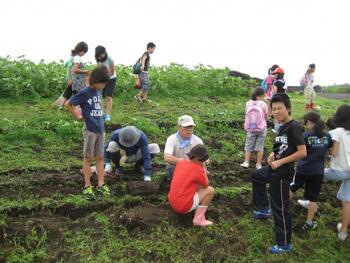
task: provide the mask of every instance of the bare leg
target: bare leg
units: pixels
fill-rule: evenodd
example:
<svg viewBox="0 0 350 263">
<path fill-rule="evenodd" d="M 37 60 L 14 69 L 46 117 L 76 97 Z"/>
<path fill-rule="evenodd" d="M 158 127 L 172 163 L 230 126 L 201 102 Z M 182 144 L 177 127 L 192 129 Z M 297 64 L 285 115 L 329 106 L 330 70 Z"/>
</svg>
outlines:
<svg viewBox="0 0 350 263">
<path fill-rule="evenodd" d="M 315 202 L 311 202 L 310 200 L 309 204 L 307 216 L 307 221 L 309 222 L 313 221 L 314 215 L 317 209 L 317 203 Z"/>
<path fill-rule="evenodd" d="M 104 164 L 103 157 L 98 157 L 94 158 L 96 159 L 96 167 L 98 178 L 98 185 L 99 187 L 103 185 L 104 183 Z"/>
<path fill-rule="evenodd" d="M 91 172 L 90 166 L 91 162 L 91 158 L 87 158 L 85 157 L 83 161 L 83 166 L 84 182 L 84 186 L 87 187 L 91 186 L 91 180 L 90 182 Z"/>
<path fill-rule="evenodd" d="M 342 231 L 343 233 L 347 233 L 348 231 L 348 226 L 350 222 L 350 202 L 344 201 L 342 201 Z"/>
<path fill-rule="evenodd" d="M 199 189 L 198 191 L 199 199 L 199 204 L 202 206 L 208 206 L 208 205 L 211 201 L 214 195 L 214 188 L 210 186 L 207 186 L 209 187 Z"/>
<path fill-rule="evenodd" d="M 251 152 L 245 151 L 245 162 L 249 163 L 250 161 L 251 156 Z"/>
<path fill-rule="evenodd" d="M 107 96 L 106 101 L 106 113 L 109 115 L 111 115 L 112 107 L 112 102 L 113 104 L 112 97 Z"/>
<path fill-rule="evenodd" d="M 265 152 L 261 151 L 258 151 L 257 154 L 257 160 L 256 165 L 261 165 L 261 164 L 263 157 L 263 153 Z"/>
</svg>

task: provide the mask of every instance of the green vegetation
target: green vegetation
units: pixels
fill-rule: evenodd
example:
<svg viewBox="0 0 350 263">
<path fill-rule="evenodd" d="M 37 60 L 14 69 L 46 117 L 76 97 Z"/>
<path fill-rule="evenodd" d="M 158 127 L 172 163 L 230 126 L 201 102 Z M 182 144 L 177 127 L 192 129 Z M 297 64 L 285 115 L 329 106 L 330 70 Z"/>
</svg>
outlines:
<svg viewBox="0 0 350 263">
<path fill-rule="evenodd" d="M 212 228 L 200 229 L 191 226 L 192 215 L 178 216 L 172 212 L 166 202 L 166 190 L 162 189 L 149 193 L 136 193 L 132 186 L 142 178 L 128 169 L 125 177 L 115 179 L 107 178 L 114 195 L 106 200 L 100 196 L 94 202 L 87 202 L 81 197 L 82 179 L 79 173 L 82 155 L 82 124 L 74 121 L 67 112 L 58 110 L 50 104 L 62 92 L 64 71 L 62 64 L 34 64 L 29 61 L 12 62 L 1 58 L 0 63 L 0 220 L 0 262 L 208 262 L 350 262 L 350 251 L 348 242 L 338 242 L 335 228 L 340 216 L 340 205 L 336 198 L 337 185 L 328 183 L 323 186 L 321 197 L 322 216 L 318 217 L 319 227 L 313 232 L 302 231 L 306 211 L 293 203 L 293 252 L 288 255 L 277 256 L 268 254 L 267 248 L 273 241 L 273 221 L 254 221 L 251 216 L 250 171 L 240 168 L 245 140 L 245 132 L 242 128 L 245 104 L 252 89 L 257 83 L 228 77 L 226 69 L 213 69 L 201 66 L 191 70 L 183 66 L 174 64 L 167 67 L 153 68 L 151 73 L 152 83 L 151 97 L 152 103 L 138 104 L 132 99 L 135 92 L 130 67 L 118 66 L 118 83 L 112 118 L 113 124 L 107 126 L 107 139 L 116 125 L 136 125 L 148 135 L 150 142 L 158 142 L 163 150 L 167 136 L 176 131 L 177 118 L 184 114 L 192 115 L 197 125 L 195 131 L 209 147 L 210 159 L 210 182 L 216 189 L 216 195 L 207 215 L 216 223 Z M 329 100 L 318 97 L 317 104 L 321 106 L 323 120 L 332 115 L 337 107 L 350 100 Z M 298 120 L 304 113 L 304 96 L 291 94 L 294 118 Z M 165 165 L 161 155 L 154 160 L 154 185 L 163 180 Z M 266 155 L 271 148 L 273 135 L 270 131 L 266 144 Z M 36 75 L 37 69 L 43 72 Z"/>
<path fill-rule="evenodd" d="M 344 84 L 340 85 L 336 85 L 328 86 L 324 87 L 325 92 L 330 93 L 350 93 L 350 84 Z"/>
</svg>

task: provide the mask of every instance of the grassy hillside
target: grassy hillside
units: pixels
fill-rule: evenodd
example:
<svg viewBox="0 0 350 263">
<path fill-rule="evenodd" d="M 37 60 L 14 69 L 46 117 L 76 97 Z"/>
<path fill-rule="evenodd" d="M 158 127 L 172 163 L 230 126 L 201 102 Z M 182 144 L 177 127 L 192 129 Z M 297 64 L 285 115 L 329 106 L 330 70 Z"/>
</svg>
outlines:
<svg viewBox="0 0 350 263">
<path fill-rule="evenodd" d="M 150 142 L 158 142 L 163 150 L 167 136 L 176 131 L 176 119 L 183 114 L 192 115 L 197 124 L 195 133 L 202 138 L 209 148 L 211 163 L 209 167 L 211 174 L 209 180 L 216 190 L 216 195 L 207 216 L 215 222 L 214 226 L 202 230 L 191 225 L 192 215 L 178 216 L 171 211 L 166 201 L 167 187 L 162 183 L 165 165 L 162 156 L 157 157 L 153 165 L 154 173 L 152 183 L 145 187 L 140 176 L 129 169 L 126 176 L 119 178 L 109 178 L 108 183 L 113 191 L 113 196 L 107 199 L 100 197 L 94 202 L 86 202 L 81 195 L 82 181 L 79 171 L 82 155 L 82 124 L 76 122 L 64 111 L 59 111 L 50 105 L 59 88 L 42 95 L 39 91 L 26 98 L 0 98 L 0 261 L 15 262 L 297 262 L 350 262 L 350 243 L 337 241 L 335 226 L 340 217 L 340 203 L 336 198 L 337 184 L 324 183 L 320 199 L 322 216 L 318 217 L 319 227 L 313 232 L 302 231 L 306 211 L 293 203 L 293 252 L 287 255 L 269 255 L 266 247 L 274 242 L 272 221 L 254 221 L 252 217 L 250 170 L 241 169 L 240 165 L 244 154 L 245 133 L 242 127 L 245 103 L 248 98 L 249 88 L 257 84 L 227 77 L 225 70 L 202 68 L 191 71 L 181 66 L 173 65 L 168 67 L 155 69 L 152 73 L 154 88 L 151 93 L 152 103 L 137 104 L 133 99 L 132 77 L 126 67 L 119 67 L 118 89 L 114 105 L 112 124 L 107 125 L 107 138 L 116 127 L 132 124 L 137 126 L 149 136 Z M 338 106 L 349 101 L 330 101 L 320 97 L 317 102 L 322 108 L 321 114 L 324 119 L 332 115 Z M 304 100 L 302 96 L 291 95 L 293 106 L 293 117 L 299 120 L 304 113 Z M 271 148 L 273 135 L 270 130 L 266 146 L 266 154 Z"/>
</svg>

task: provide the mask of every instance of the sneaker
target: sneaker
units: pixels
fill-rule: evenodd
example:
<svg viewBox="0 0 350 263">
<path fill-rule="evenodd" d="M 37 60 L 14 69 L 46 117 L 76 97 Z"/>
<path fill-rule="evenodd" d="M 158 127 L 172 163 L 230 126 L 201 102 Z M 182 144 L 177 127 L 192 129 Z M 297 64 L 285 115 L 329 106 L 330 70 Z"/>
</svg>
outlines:
<svg viewBox="0 0 350 263">
<path fill-rule="evenodd" d="M 291 251 L 291 246 L 290 244 L 286 246 L 283 246 L 276 245 L 269 247 L 269 252 L 273 254 L 276 254 L 287 253 Z"/>
<path fill-rule="evenodd" d="M 143 102 L 143 101 L 139 95 L 135 95 L 134 98 L 137 102 Z"/>
<path fill-rule="evenodd" d="M 338 234 L 338 238 L 343 241 L 345 241 L 347 239 L 348 235 L 347 233 L 342 232 L 341 227 L 342 229 L 342 223 L 338 223 L 337 226 Z"/>
<path fill-rule="evenodd" d="M 151 180 L 151 176 L 144 176 L 144 181 L 146 182 L 150 182 Z"/>
<path fill-rule="evenodd" d="M 262 168 L 262 165 L 260 164 L 256 164 L 256 169 L 258 170 Z"/>
<path fill-rule="evenodd" d="M 93 200 L 95 199 L 95 195 L 93 189 L 94 188 L 90 185 L 91 186 L 86 187 L 83 189 L 83 193 L 84 197 L 88 200 Z"/>
<path fill-rule="evenodd" d="M 313 221 L 311 225 L 306 222 L 305 223 L 303 227 L 304 230 L 312 230 L 316 228 L 317 226 L 317 222 Z"/>
<path fill-rule="evenodd" d="M 240 166 L 244 168 L 249 168 L 249 162 L 244 161 Z"/>
<path fill-rule="evenodd" d="M 115 170 L 115 174 L 120 176 L 125 175 L 124 169 L 120 167 L 117 167 Z"/>
<path fill-rule="evenodd" d="M 107 122 L 110 122 L 111 120 L 111 116 L 109 114 L 105 114 L 104 116 L 104 120 Z"/>
<path fill-rule="evenodd" d="M 109 187 L 105 184 L 104 184 L 101 186 L 96 188 L 96 190 L 100 193 L 105 197 L 109 197 L 110 195 L 110 191 Z"/>
<path fill-rule="evenodd" d="M 253 211 L 254 217 L 254 218 L 259 219 L 266 219 L 272 216 L 272 214 L 271 209 L 264 209 L 260 210 L 255 210 Z"/>
</svg>

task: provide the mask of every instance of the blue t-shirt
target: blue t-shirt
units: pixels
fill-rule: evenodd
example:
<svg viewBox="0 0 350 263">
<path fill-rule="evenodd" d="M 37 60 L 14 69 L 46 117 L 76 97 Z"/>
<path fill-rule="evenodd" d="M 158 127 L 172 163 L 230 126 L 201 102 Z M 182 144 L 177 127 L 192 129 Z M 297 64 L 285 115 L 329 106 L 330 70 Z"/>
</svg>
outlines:
<svg viewBox="0 0 350 263">
<path fill-rule="evenodd" d="M 104 133 L 104 126 L 103 113 L 102 109 L 101 104 L 102 99 L 101 92 L 93 89 L 89 87 L 85 87 L 87 88 L 82 89 L 79 93 L 70 98 L 70 102 L 73 106 L 80 105 L 82 111 L 82 115 L 85 121 L 86 127 L 90 132 L 99 133 Z"/>
<path fill-rule="evenodd" d="M 317 137 L 314 132 L 304 132 L 304 138 L 307 151 L 307 157 L 304 158 L 298 161 L 297 166 L 297 173 L 308 175 L 324 175 L 324 163 L 326 154 L 328 149 L 332 147 L 332 141 L 331 137 L 329 133 L 324 133 L 323 137 Z"/>
<path fill-rule="evenodd" d="M 110 153 L 106 151 L 107 148 L 109 144 L 109 142 L 114 141 L 118 144 L 120 148 L 126 151 L 126 155 L 129 156 L 136 155 L 139 150 L 141 150 L 142 158 L 144 162 L 143 165 L 145 172 L 146 177 L 147 175 L 151 176 L 152 171 L 151 160 L 151 156 L 148 147 L 148 140 L 146 135 L 142 132 L 141 133 L 140 139 L 138 141 L 134 146 L 130 147 L 126 147 L 120 144 L 119 141 L 119 136 L 121 129 L 117 129 L 117 130 L 113 132 L 111 138 L 105 146 L 104 156 L 105 160 L 105 162 L 109 162 L 111 161 L 111 157 Z"/>
</svg>

